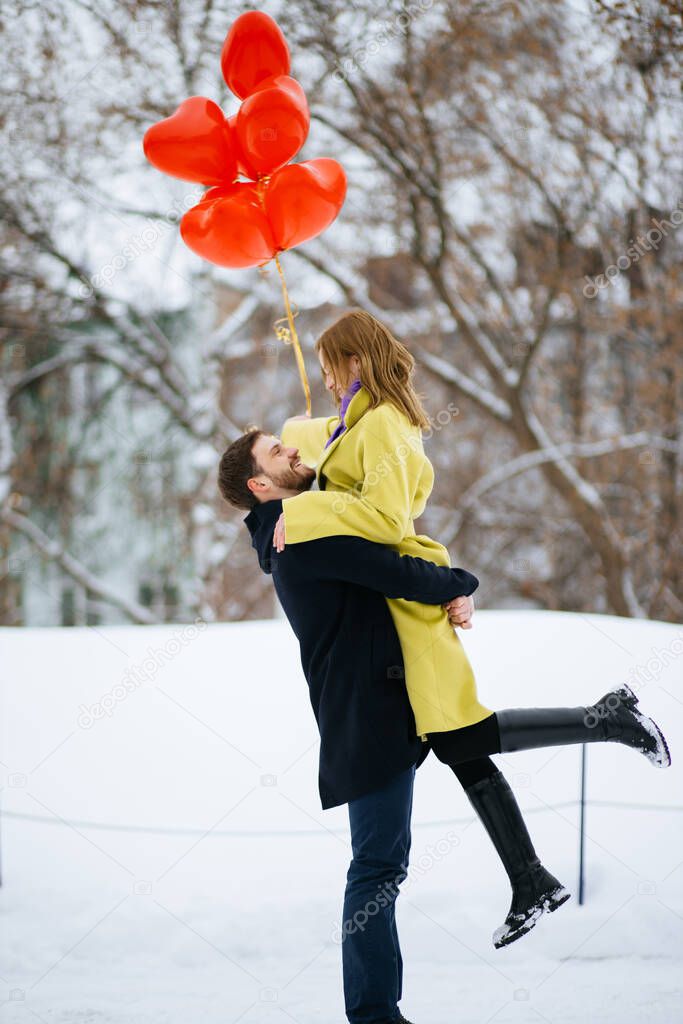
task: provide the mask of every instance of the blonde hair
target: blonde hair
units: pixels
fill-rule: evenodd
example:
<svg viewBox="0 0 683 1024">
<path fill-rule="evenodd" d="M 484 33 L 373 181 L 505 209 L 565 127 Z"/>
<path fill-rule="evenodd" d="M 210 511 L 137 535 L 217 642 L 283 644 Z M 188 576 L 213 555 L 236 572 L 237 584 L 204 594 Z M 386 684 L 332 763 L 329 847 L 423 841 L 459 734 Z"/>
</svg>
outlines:
<svg viewBox="0 0 683 1024">
<path fill-rule="evenodd" d="M 374 408 L 383 402 L 389 402 L 405 415 L 413 425 L 426 429 L 432 425 L 422 405 L 421 398 L 414 389 L 411 379 L 414 373 L 415 361 L 408 349 L 394 337 L 386 326 L 371 314 L 361 309 L 353 309 L 343 315 L 322 333 L 315 343 L 315 349 L 326 361 L 337 385 L 342 382 L 344 361 L 355 355 L 360 362 L 359 378 L 371 397 L 370 408 Z"/>
</svg>

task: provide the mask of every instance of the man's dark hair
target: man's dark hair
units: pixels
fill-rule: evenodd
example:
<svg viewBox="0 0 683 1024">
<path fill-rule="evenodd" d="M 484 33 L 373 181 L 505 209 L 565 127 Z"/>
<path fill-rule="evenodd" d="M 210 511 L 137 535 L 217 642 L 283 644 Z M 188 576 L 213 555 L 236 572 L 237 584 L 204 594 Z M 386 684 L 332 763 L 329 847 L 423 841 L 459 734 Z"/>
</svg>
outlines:
<svg viewBox="0 0 683 1024">
<path fill-rule="evenodd" d="M 223 454 L 220 460 L 218 474 L 218 487 L 224 499 L 237 508 L 251 510 L 258 504 L 258 500 L 247 486 L 248 479 L 263 472 L 253 455 L 253 447 L 255 442 L 264 432 L 257 427 L 253 427 L 230 445 Z"/>
</svg>

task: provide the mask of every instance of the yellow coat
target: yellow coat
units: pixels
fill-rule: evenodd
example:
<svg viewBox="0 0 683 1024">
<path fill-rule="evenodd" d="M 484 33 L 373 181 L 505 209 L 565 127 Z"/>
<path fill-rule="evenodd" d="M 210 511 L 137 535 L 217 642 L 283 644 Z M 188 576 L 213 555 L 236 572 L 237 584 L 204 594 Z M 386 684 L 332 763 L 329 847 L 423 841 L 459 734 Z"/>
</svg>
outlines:
<svg viewBox="0 0 683 1024">
<path fill-rule="evenodd" d="M 286 421 L 280 437 L 285 445 L 298 447 L 303 462 L 316 468 L 319 489 L 283 500 L 286 545 L 337 535 L 351 535 L 391 546 L 402 554 L 417 556 L 440 565 L 450 566 L 448 549 L 425 535 L 416 535 L 413 522 L 423 511 L 434 483 L 434 469 L 424 453 L 421 430 L 393 405 L 386 402 L 371 410 L 369 392 L 362 386 L 351 399 L 345 415 L 346 429 L 325 451 L 323 447 L 339 422 L 338 416 Z M 443 608 L 404 600 L 386 598 L 401 642 L 405 668 L 405 681 L 419 736 L 475 724 L 493 713 L 478 701 L 473 671 L 463 647 Z"/>
</svg>

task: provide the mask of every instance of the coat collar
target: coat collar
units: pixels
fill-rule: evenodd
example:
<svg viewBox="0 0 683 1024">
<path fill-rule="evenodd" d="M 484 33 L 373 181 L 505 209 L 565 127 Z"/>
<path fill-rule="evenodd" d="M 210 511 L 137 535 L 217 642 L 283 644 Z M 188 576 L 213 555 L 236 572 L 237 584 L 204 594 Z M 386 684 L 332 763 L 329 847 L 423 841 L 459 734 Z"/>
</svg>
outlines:
<svg viewBox="0 0 683 1024">
<path fill-rule="evenodd" d="M 346 428 L 328 447 L 324 449 L 316 467 L 318 485 L 320 488 L 321 471 L 328 458 L 348 432 L 367 410 L 371 401 L 371 395 L 365 387 L 361 386 L 359 390 L 354 394 L 345 412 L 345 420 Z"/>
</svg>

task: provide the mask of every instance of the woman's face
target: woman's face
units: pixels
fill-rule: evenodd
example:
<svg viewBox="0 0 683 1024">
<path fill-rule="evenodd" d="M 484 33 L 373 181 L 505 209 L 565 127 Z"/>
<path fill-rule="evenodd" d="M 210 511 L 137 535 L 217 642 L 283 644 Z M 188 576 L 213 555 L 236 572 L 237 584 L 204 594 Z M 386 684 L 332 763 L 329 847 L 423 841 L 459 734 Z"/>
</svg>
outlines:
<svg viewBox="0 0 683 1024">
<path fill-rule="evenodd" d="M 351 383 L 358 375 L 360 367 L 360 362 L 355 355 L 350 357 L 344 362 L 340 368 L 340 373 L 343 373 L 343 379 L 336 385 L 334 376 L 323 354 L 320 350 L 318 356 L 325 383 L 325 387 L 340 400 Z"/>
</svg>

